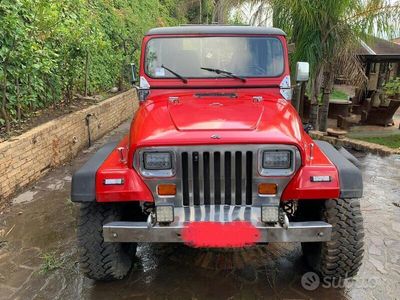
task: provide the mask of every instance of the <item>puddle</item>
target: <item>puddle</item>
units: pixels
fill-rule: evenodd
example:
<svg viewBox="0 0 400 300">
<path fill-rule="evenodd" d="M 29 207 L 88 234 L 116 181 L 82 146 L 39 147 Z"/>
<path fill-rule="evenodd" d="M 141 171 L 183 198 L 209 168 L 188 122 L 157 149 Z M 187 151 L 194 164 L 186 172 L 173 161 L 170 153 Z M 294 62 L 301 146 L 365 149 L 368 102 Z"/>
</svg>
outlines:
<svg viewBox="0 0 400 300">
<path fill-rule="evenodd" d="M 71 182 L 72 180 L 72 176 L 66 176 L 62 179 L 67 182 Z"/>
<path fill-rule="evenodd" d="M 30 202 L 34 199 L 34 196 L 39 192 L 37 191 L 26 191 L 18 196 L 12 200 L 12 205 L 19 204 Z"/>
<path fill-rule="evenodd" d="M 50 184 L 46 186 L 47 189 L 55 191 L 57 190 L 61 190 L 64 186 L 65 185 L 65 181 L 63 180 L 54 180 L 53 183 Z"/>
</svg>

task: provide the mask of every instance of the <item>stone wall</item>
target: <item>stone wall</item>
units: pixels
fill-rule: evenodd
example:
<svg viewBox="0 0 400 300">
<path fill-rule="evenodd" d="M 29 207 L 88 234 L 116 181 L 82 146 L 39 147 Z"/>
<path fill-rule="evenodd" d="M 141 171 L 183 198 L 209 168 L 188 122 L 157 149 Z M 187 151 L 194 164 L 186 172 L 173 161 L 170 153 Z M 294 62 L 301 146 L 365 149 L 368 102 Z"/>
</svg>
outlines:
<svg viewBox="0 0 400 300">
<path fill-rule="evenodd" d="M 310 131 L 309 135 L 314 139 L 326 141 L 336 146 L 350 148 L 359 151 L 367 152 L 384 156 L 389 155 L 396 154 L 400 154 L 400 149 L 393 149 L 386 146 L 368 142 L 349 138 L 339 138 L 328 136 L 324 133 L 319 131 Z"/>
<path fill-rule="evenodd" d="M 91 139 L 95 140 L 111 130 L 127 119 L 132 117 L 137 104 L 135 90 L 129 90 L 85 109 L 66 115 L 34 128 L 23 134 L 17 137 L 4 142 L 0 143 L 0 203 L 20 189 L 39 178 L 52 168 L 76 156 L 79 151 L 88 146 L 88 127 L 86 121 L 88 115 Z"/>
</svg>

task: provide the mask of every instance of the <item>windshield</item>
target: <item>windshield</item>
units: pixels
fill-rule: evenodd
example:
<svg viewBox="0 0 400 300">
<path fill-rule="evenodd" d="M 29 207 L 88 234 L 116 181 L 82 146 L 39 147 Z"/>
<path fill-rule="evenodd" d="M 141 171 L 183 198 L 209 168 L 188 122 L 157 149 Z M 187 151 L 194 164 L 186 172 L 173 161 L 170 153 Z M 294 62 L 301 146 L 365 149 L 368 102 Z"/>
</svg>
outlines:
<svg viewBox="0 0 400 300">
<path fill-rule="evenodd" d="M 177 78 L 177 74 L 184 78 L 203 78 L 230 77 L 226 72 L 242 77 L 276 77 L 281 75 L 284 70 L 284 59 L 282 43 L 278 38 L 270 37 L 175 37 L 171 38 L 154 38 L 149 41 L 146 48 L 145 63 L 145 71 L 147 75 L 153 78 Z M 224 72 L 216 72 L 216 70 L 222 71 Z"/>
</svg>

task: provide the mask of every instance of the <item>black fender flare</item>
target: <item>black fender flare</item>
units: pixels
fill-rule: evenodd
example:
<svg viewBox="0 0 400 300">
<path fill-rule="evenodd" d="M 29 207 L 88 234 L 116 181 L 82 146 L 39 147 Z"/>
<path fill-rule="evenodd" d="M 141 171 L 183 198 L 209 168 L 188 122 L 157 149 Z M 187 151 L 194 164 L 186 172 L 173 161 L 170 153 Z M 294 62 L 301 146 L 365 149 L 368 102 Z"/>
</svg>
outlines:
<svg viewBox="0 0 400 300">
<path fill-rule="evenodd" d="M 353 155 L 343 148 L 338 150 L 333 146 L 327 142 L 323 141 L 315 140 L 315 142 L 321 150 L 327 157 L 336 167 L 338 172 L 340 185 L 340 198 L 361 198 L 363 194 L 363 181 L 361 172 L 359 168 L 360 164 L 358 160 Z"/>
<path fill-rule="evenodd" d="M 98 150 L 81 168 L 74 173 L 72 177 L 71 190 L 71 202 L 92 202 L 96 201 L 96 173 L 99 168 L 111 153 L 115 149 L 118 144 L 116 141 L 108 143 Z"/>
</svg>

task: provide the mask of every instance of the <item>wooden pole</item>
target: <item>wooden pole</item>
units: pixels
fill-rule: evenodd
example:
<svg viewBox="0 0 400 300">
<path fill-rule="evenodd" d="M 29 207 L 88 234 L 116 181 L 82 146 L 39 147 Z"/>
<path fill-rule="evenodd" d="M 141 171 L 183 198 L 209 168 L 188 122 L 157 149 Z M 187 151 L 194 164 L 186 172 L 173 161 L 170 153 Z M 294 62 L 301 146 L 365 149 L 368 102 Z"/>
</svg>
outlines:
<svg viewBox="0 0 400 300">
<path fill-rule="evenodd" d="M 86 97 L 88 96 L 89 86 L 89 52 L 88 50 L 86 54 L 85 69 L 85 87 L 84 96 Z"/>
<path fill-rule="evenodd" d="M 299 109 L 298 111 L 301 118 L 302 120 L 304 117 L 304 102 L 306 87 L 306 82 L 302 82 L 301 85 L 300 92 Z"/>
<path fill-rule="evenodd" d="M 301 89 L 301 83 L 297 83 L 294 92 L 294 96 L 292 101 L 292 105 L 293 105 L 297 112 L 299 112 L 300 103 Z"/>
<path fill-rule="evenodd" d="M 202 0 L 199 0 L 199 24 L 202 24 Z"/>
</svg>

